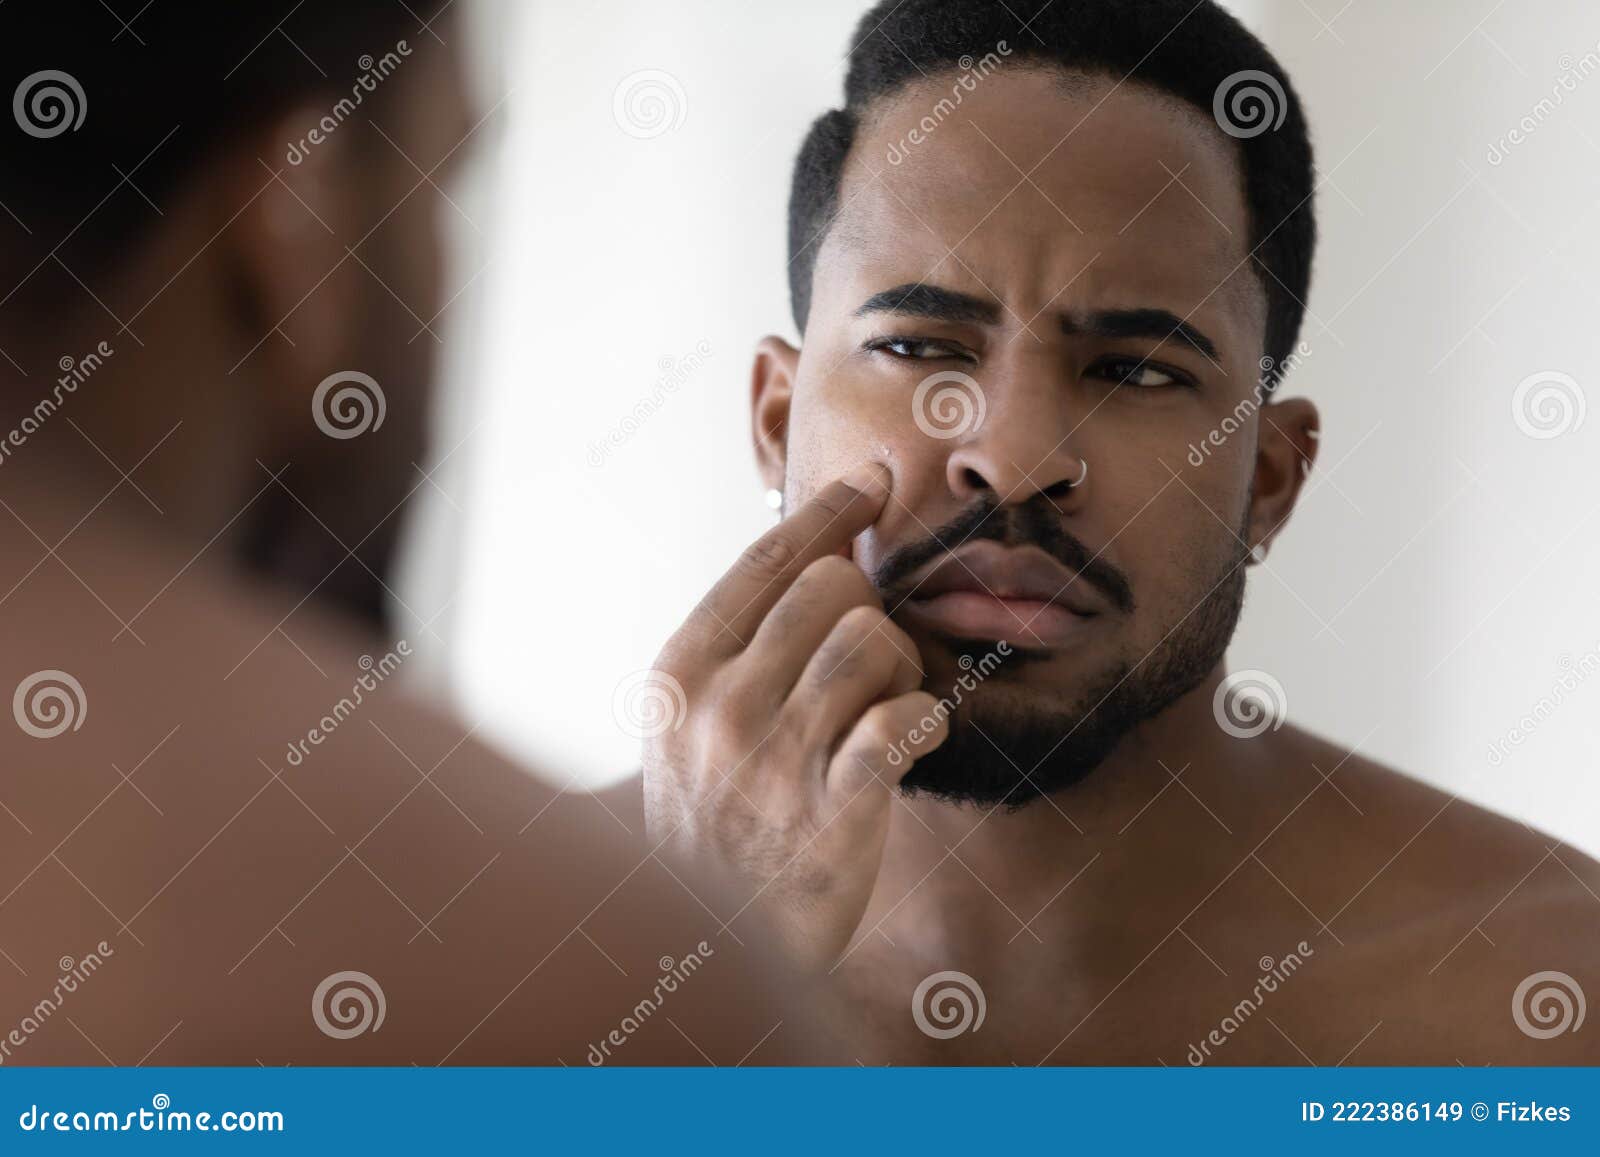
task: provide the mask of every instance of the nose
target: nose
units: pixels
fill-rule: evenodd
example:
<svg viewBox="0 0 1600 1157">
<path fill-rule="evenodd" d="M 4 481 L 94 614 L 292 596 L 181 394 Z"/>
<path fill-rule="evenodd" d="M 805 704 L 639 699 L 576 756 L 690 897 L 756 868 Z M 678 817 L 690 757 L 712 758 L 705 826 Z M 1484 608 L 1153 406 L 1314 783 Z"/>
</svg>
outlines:
<svg viewBox="0 0 1600 1157">
<path fill-rule="evenodd" d="M 991 495 L 1002 505 L 1025 503 L 1039 493 L 1058 503 L 1079 489 L 1087 478 L 1087 463 L 1073 449 L 1082 415 L 1072 414 L 1055 375 L 1040 367 L 1032 367 L 1024 374 L 991 377 L 989 386 L 978 385 L 985 415 L 954 444 L 946 463 L 947 482 L 953 494 L 966 501 Z"/>
</svg>

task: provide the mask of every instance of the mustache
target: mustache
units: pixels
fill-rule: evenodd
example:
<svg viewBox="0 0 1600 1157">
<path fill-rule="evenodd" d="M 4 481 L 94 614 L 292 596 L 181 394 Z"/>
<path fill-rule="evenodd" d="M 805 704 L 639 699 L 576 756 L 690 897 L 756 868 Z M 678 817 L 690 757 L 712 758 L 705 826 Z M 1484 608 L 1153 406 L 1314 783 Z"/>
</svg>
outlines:
<svg viewBox="0 0 1600 1157">
<path fill-rule="evenodd" d="M 874 571 L 871 578 L 879 591 L 891 596 L 909 592 L 911 575 L 925 564 L 971 541 L 994 541 L 1007 546 L 1032 546 L 1042 550 L 1086 582 L 1096 586 L 1120 612 L 1132 612 L 1135 602 L 1130 581 L 1120 569 L 1097 556 L 1065 528 L 1058 509 L 1048 496 L 1040 492 L 1026 502 L 1000 510 L 998 499 L 990 495 L 932 533 L 931 537 L 895 549 Z"/>
</svg>

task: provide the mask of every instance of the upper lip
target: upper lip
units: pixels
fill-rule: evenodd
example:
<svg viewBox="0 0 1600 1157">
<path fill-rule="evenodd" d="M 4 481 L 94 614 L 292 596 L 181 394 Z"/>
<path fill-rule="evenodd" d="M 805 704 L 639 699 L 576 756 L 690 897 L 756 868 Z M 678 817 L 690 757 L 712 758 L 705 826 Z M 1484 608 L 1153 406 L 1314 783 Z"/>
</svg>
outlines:
<svg viewBox="0 0 1600 1157">
<path fill-rule="evenodd" d="M 965 545 L 937 559 L 914 581 L 905 598 L 923 599 L 950 592 L 970 591 L 1002 599 L 1019 599 L 1051 603 L 1081 615 L 1097 615 L 1110 609 L 1107 601 L 1081 573 L 1068 568 L 1035 546 L 1009 547 L 991 540 Z"/>
</svg>

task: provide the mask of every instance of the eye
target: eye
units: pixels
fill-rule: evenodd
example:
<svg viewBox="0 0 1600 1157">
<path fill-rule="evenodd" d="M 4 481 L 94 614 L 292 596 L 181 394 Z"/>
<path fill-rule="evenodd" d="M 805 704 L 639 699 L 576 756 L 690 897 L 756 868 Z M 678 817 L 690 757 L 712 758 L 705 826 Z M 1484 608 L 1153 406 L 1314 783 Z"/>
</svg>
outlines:
<svg viewBox="0 0 1600 1157">
<path fill-rule="evenodd" d="M 870 340 L 863 347 L 870 352 L 881 352 L 898 359 L 910 361 L 922 361 L 955 358 L 965 360 L 975 360 L 971 354 L 962 347 L 953 343 L 924 338 L 887 336 Z"/>
<path fill-rule="evenodd" d="M 1194 388 L 1195 382 L 1190 376 L 1178 370 L 1141 359 L 1129 357 L 1107 357 L 1094 362 L 1086 372 L 1088 376 L 1109 380 L 1116 384 L 1138 389 L 1157 390 L 1175 388 Z"/>
</svg>

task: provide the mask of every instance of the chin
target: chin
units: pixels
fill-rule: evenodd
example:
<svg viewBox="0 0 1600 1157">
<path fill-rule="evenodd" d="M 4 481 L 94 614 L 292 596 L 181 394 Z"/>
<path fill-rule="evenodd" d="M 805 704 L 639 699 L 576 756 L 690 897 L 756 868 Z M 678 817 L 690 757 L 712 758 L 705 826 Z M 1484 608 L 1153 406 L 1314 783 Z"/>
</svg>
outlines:
<svg viewBox="0 0 1600 1157">
<path fill-rule="evenodd" d="M 900 787 L 907 795 L 931 797 L 952 803 L 1018 809 L 1076 785 L 1095 770 L 1144 714 L 1116 692 L 1129 684 L 1127 668 L 1117 667 L 1087 678 L 1082 674 L 1051 678 L 1046 665 L 1054 656 L 1043 656 L 1022 664 L 996 668 L 970 689 L 983 669 L 979 659 L 970 669 L 962 669 L 959 658 L 950 660 L 955 681 L 930 674 L 927 689 L 951 706 L 950 731 L 944 745 L 918 760 L 901 780 Z"/>
</svg>

